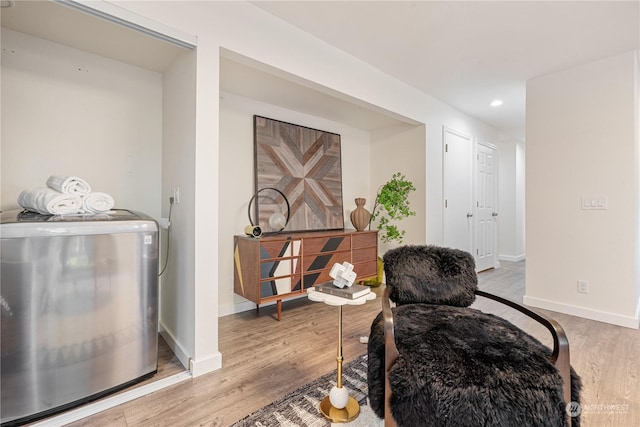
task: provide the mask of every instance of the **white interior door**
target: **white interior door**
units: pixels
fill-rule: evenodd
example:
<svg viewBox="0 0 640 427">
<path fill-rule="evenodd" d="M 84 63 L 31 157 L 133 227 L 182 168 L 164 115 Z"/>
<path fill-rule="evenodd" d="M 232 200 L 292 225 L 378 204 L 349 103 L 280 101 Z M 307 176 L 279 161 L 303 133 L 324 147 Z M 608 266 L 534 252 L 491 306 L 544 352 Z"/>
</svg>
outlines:
<svg viewBox="0 0 640 427">
<path fill-rule="evenodd" d="M 476 269 L 480 271 L 493 268 L 497 265 L 497 217 L 498 213 L 497 206 L 497 153 L 495 147 L 490 144 L 482 142 L 478 144 L 477 161 L 477 189 L 476 228 L 477 232 L 476 241 Z"/>
<path fill-rule="evenodd" d="M 443 134 L 444 153 L 443 158 L 443 203 L 444 207 L 443 220 L 443 246 L 464 250 L 473 254 L 473 208 L 472 200 L 473 166 L 473 145 L 471 137 L 444 127 Z"/>
</svg>

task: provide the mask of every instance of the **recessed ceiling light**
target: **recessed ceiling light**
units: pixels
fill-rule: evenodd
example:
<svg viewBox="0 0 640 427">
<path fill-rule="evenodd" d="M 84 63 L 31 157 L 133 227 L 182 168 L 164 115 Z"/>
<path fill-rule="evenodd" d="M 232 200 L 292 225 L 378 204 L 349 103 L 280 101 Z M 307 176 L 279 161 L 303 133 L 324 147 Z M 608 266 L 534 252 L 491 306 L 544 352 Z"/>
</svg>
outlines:
<svg viewBox="0 0 640 427">
<path fill-rule="evenodd" d="M 503 101 L 499 99 L 495 99 L 489 104 L 493 107 L 497 107 L 503 105 Z"/>
</svg>

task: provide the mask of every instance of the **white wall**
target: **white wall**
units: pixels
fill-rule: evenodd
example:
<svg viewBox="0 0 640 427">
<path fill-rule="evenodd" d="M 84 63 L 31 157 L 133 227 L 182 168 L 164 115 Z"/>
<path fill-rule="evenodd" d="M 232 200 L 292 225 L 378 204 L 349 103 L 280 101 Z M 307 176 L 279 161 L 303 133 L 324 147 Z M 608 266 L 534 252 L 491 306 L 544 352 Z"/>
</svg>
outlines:
<svg viewBox="0 0 640 427">
<path fill-rule="evenodd" d="M 185 321 L 184 313 L 193 313 L 195 309 L 195 206 L 195 126 L 196 109 L 195 98 L 196 84 L 195 80 L 197 51 L 182 53 L 164 73 L 163 122 L 162 195 L 162 216 L 168 218 L 171 210 L 170 252 L 166 269 L 161 278 L 160 321 L 162 335 L 184 365 L 189 366 L 189 358 L 194 356 L 196 350 L 195 335 L 192 322 Z M 179 203 L 173 205 L 170 210 L 169 198 L 173 196 L 175 188 L 179 188 Z M 208 350 L 207 355 L 215 355 L 218 350 L 216 346 Z M 161 260 L 166 258 L 165 245 Z"/>
<path fill-rule="evenodd" d="M 115 207 L 142 211 L 156 218 L 160 217 L 160 189 L 162 145 L 162 75 L 157 73 L 3 28 L 2 33 L 2 109 L 1 210 L 18 209 L 17 198 L 21 190 L 45 185 L 50 174 L 74 175 L 86 179 L 94 190 L 109 193 L 115 198 Z"/>
<path fill-rule="evenodd" d="M 527 84 L 526 174 L 527 262 L 525 303 L 532 305 L 631 327 L 639 327 L 637 310 L 639 279 L 637 271 L 639 256 L 636 242 L 638 233 L 638 167 L 636 61 L 634 51 L 532 79 Z M 608 196 L 608 210 L 581 210 L 581 196 Z M 589 294 L 577 293 L 577 280 L 588 280 Z"/>
<path fill-rule="evenodd" d="M 499 140 L 497 144 L 499 155 L 499 170 L 498 177 L 499 205 L 497 221 L 498 227 L 498 254 L 500 260 L 511 261 L 519 261 L 525 259 L 524 220 L 525 197 L 524 154 L 524 142 L 509 138 Z"/>
<path fill-rule="evenodd" d="M 426 204 L 426 170 L 424 162 L 426 157 L 426 132 L 425 125 L 419 126 L 399 126 L 375 132 L 372 142 L 371 173 L 370 179 L 372 186 L 369 200 L 374 201 L 379 187 L 385 184 L 397 172 L 404 174 L 408 180 L 414 184 L 416 191 L 410 193 L 409 200 L 411 209 L 416 212 L 416 215 L 404 219 L 397 223 L 399 229 L 407 231 L 402 244 L 426 244 L 426 217 L 428 210 Z M 387 250 L 400 246 L 398 242 L 385 243 L 379 240 L 379 253 L 382 257 Z M 372 203 L 368 203 L 367 208 L 371 211 L 373 207 Z M 373 223 L 374 229 L 377 222 Z"/>
</svg>

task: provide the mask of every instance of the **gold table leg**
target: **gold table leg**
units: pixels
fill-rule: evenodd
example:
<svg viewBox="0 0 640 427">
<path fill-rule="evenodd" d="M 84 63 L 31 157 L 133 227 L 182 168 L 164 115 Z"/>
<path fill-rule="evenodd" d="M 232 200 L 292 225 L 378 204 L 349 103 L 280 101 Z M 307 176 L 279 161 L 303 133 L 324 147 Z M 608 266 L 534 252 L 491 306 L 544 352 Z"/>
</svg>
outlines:
<svg viewBox="0 0 640 427">
<path fill-rule="evenodd" d="M 320 403 L 320 409 L 324 416 L 330 421 L 336 423 L 348 422 L 354 419 L 359 415 L 360 409 L 358 402 L 353 397 L 349 396 L 345 408 L 337 408 L 332 405 L 330 398 L 330 396 L 326 396 Z M 342 367 L 343 362 L 342 347 L 342 306 L 339 306 L 338 334 L 337 363 L 337 388 L 342 389 Z"/>
</svg>

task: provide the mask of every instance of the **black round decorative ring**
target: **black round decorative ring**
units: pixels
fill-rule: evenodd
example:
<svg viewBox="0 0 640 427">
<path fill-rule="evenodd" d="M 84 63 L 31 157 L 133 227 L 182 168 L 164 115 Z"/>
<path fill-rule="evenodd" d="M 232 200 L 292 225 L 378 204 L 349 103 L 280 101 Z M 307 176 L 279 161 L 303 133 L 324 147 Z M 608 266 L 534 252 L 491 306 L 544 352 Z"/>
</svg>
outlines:
<svg viewBox="0 0 640 427">
<path fill-rule="evenodd" d="M 290 214 L 290 206 L 289 202 L 287 198 L 282 191 L 276 188 L 270 187 L 264 187 L 255 193 L 250 200 L 248 207 L 248 215 L 249 221 L 252 226 L 256 225 L 251 217 L 251 208 L 252 204 L 257 196 L 263 191 L 268 190 L 272 190 L 280 194 L 283 198 L 285 202 L 287 207 L 287 211 L 285 224 L 278 232 L 283 230 L 289 222 Z"/>
</svg>

